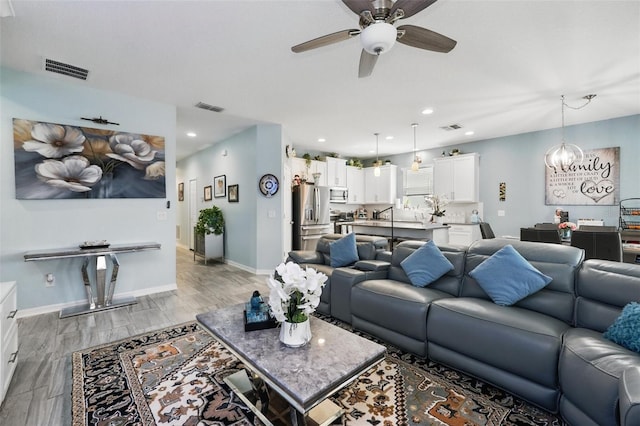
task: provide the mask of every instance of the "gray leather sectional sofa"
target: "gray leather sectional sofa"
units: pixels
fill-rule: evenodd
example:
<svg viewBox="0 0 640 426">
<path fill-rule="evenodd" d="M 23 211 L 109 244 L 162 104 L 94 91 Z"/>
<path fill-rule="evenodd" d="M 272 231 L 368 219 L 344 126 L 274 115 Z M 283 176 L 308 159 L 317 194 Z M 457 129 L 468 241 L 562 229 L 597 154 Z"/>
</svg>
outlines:
<svg viewBox="0 0 640 426">
<path fill-rule="evenodd" d="M 363 262 L 363 271 L 356 268 L 339 268 L 332 271 L 332 306 L 349 295 L 347 310 L 342 302 L 339 319 L 350 321 L 353 327 L 380 338 L 406 350 L 460 370 L 501 388 L 551 412 L 559 412 L 568 423 L 575 426 L 598 425 L 640 426 L 640 355 L 606 339 L 602 335 L 629 302 L 640 301 L 640 266 L 600 260 L 584 260 L 583 250 L 568 246 L 497 239 L 477 241 L 466 250 L 439 247 L 455 268 L 425 288 L 413 286 L 399 263 L 425 243 L 410 240 L 399 244 L 392 253 L 378 253 L 373 262 Z M 538 270 L 553 279 L 546 287 L 510 306 L 496 305 L 468 273 L 507 244 L 511 245 Z"/>
</svg>

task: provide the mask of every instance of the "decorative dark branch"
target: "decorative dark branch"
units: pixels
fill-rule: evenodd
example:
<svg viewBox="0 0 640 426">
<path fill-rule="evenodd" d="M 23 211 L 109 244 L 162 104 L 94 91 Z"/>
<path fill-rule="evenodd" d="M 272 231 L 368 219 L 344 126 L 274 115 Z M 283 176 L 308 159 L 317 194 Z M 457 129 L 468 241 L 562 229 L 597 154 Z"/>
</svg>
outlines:
<svg viewBox="0 0 640 426">
<path fill-rule="evenodd" d="M 104 119 L 100 116 L 99 118 L 89 118 L 81 117 L 81 119 L 94 122 L 95 123 L 105 125 L 119 125 L 119 123 L 111 122 L 106 119 Z"/>
</svg>

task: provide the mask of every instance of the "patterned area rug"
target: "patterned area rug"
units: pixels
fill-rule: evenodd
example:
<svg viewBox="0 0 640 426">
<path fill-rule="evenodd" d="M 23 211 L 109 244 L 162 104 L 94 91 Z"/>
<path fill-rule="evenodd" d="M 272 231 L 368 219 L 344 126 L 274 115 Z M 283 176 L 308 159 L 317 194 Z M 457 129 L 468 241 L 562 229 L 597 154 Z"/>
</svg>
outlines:
<svg viewBox="0 0 640 426">
<path fill-rule="evenodd" d="M 73 376 L 72 407 L 73 425 L 264 425 L 229 388 L 223 378 L 243 369 L 242 363 L 194 322 L 73 353 Z M 341 423 L 349 426 L 445 425 L 563 425 L 557 417 L 529 405 L 499 390 L 447 368 L 403 352 L 387 345 L 388 355 L 380 364 L 362 375 L 351 385 L 331 398 L 346 410 Z"/>
</svg>

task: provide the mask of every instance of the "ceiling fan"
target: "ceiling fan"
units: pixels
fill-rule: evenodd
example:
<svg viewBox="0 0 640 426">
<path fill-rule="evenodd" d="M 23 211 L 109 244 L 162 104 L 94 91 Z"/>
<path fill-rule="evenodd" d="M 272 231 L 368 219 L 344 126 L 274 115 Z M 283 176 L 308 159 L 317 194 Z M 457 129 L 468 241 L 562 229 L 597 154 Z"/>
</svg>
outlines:
<svg viewBox="0 0 640 426">
<path fill-rule="evenodd" d="M 330 34 L 296 45 L 291 48 L 293 52 L 298 53 L 346 40 L 359 34 L 363 48 L 360 58 L 358 76 L 361 78 L 370 76 L 377 61 L 379 55 L 389 50 L 396 41 L 409 46 L 437 52 L 446 53 L 452 50 L 458 42 L 443 35 L 424 28 L 412 25 L 402 25 L 396 28 L 394 24 L 398 21 L 412 16 L 433 4 L 437 0 L 342 0 L 348 8 L 358 15 L 360 29 L 349 29 Z"/>
</svg>

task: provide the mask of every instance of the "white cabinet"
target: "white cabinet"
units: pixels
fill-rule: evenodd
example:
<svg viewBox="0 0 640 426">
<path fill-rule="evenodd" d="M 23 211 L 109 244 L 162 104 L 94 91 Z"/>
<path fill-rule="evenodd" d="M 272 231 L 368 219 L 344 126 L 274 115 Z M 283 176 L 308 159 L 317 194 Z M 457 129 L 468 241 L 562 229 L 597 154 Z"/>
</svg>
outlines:
<svg viewBox="0 0 640 426">
<path fill-rule="evenodd" d="M 308 176 L 307 181 L 312 182 L 318 186 L 328 186 L 327 179 L 327 163 L 322 161 L 312 160 L 310 168 L 310 176 Z M 314 179 L 313 175 L 317 173 L 321 174 L 320 175 L 317 183 Z"/>
<path fill-rule="evenodd" d="M 364 170 L 361 168 L 350 166 L 346 166 L 346 185 L 348 189 L 348 204 L 360 204 L 364 203 L 365 188 L 364 177 Z"/>
<path fill-rule="evenodd" d="M 444 195 L 452 202 L 479 202 L 479 156 L 475 153 L 434 159 L 434 195 Z"/>
<path fill-rule="evenodd" d="M 0 283 L 0 383 L 0 404 L 2 404 L 18 361 L 17 359 L 18 351 L 18 329 L 16 319 L 17 308 L 16 281 Z"/>
<path fill-rule="evenodd" d="M 364 168 L 365 181 L 365 204 L 394 204 L 395 202 L 397 189 L 397 166 L 393 165 L 380 166 L 380 176 L 374 176 L 374 167 Z"/>
<path fill-rule="evenodd" d="M 481 231 L 478 224 L 454 224 L 450 225 L 448 238 L 449 238 L 448 244 L 452 245 L 463 246 L 469 246 L 475 241 L 482 239 Z"/>
<path fill-rule="evenodd" d="M 307 161 L 303 158 L 295 157 L 290 159 L 291 165 L 292 176 L 298 175 L 300 178 L 304 179 L 308 182 L 314 183 L 319 186 L 327 186 L 327 163 L 322 161 L 312 160 L 311 159 L 310 164 L 307 168 Z M 318 182 L 314 182 L 313 174 L 320 173 L 320 177 Z"/>
<path fill-rule="evenodd" d="M 338 158 L 330 157 L 326 157 L 327 173 L 327 185 L 331 187 L 347 187 L 347 171 L 346 160 Z"/>
</svg>

